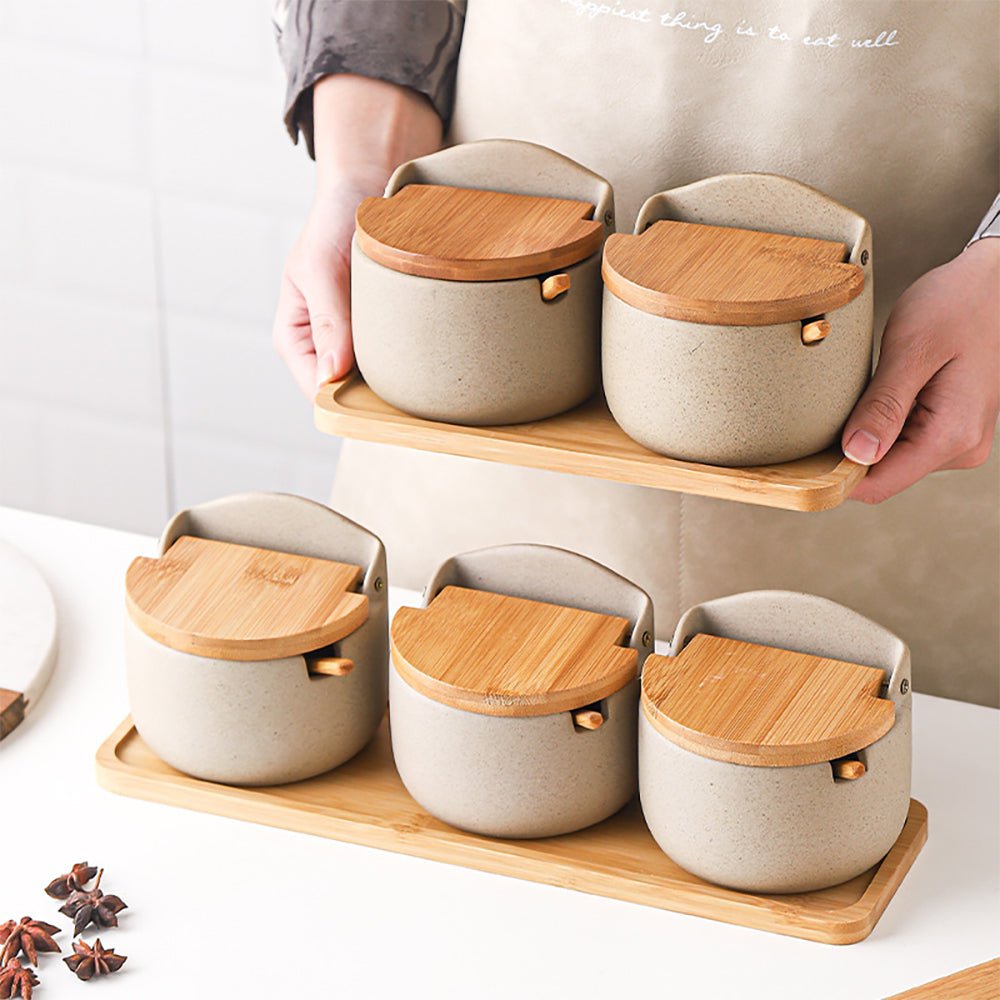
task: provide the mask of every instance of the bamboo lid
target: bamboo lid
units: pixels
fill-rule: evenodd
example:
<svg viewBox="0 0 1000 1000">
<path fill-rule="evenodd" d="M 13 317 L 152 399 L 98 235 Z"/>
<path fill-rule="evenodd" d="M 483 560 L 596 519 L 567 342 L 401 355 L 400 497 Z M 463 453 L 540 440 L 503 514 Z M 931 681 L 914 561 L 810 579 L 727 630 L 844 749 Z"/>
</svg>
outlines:
<svg viewBox="0 0 1000 1000">
<path fill-rule="evenodd" d="M 659 317 L 717 325 L 763 325 L 797 321 L 818 316 L 849 303 L 861 293 L 865 275 L 857 265 L 846 263 L 847 251 L 843 243 L 734 228 L 660 220 L 639 235 L 612 234 L 605 246 L 602 273 L 606 285 L 617 297 L 636 308 Z"/>
<path fill-rule="evenodd" d="M 421 693 L 441 703 L 480 714 L 509 717 L 538 716 L 577 709 L 605 698 L 628 684 L 637 674 L 638 651 L 621 644 L 630 625 L 624 618 L 450 585 L 442 590 L 425 609 L 401 608 L 391 624 L 391 645 L 393 664 L 404 680 Z"/>
<path fill-rule="evenodd" d="M 503 280 L 540 275 L 578 263 L 599 250 L 603 236 L 602 222 L 592 219 L 594 206 L 585 202 L 436 185 L 409 184 L 390 198 L 367 198 L 359 206 L 356 217 L 358 246 L 367 256 L 383 266 L 409 274 L 450 280 L 469 281 Z"/>
<path fill-rule="evenodd" d="M 794 766 L 833 760 L 869 746 L 890 730 L 896 713 L 892 702 L 879 696 L 885 677 L 882 669 L 703 634 L 695 635 L 677 657 L 652 655 L 646 659 L 642 681 L 642 707 L 647 718 L 662 735 L 693 753 L 721 761 L 758 766 Z"/>
<path fill-rule="evenodd" d="M 151 638 L 171 648 L 207 657 L 244 661 L 278 658 L 302 654 L 335 643 L 358 629 L 368 618 L 368 597 L 351 591 L 363 574 L 359 566 L 183 535 L 158 559 L 135 558 L 126 573 L 126 601 L 130 618 Z"/>
</svg>

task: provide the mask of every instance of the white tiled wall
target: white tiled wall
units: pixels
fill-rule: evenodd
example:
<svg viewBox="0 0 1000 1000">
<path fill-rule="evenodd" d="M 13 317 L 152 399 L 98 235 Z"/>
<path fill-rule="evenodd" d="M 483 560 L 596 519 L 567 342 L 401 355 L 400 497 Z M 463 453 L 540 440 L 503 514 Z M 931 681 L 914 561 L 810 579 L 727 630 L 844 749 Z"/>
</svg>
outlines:
<svg viewBox="0 0 1000 1000">
<path fill-rule="evenodd" d="M 301 147 L 291 146 L 280 123 L 284 86 L 270 23 L 270 0 L 0 0 L 0 502 L 130 529 L 157 532 L 173 508 L 246 488 L 286 490 L 326 498 L 339 444 L 313 430 L 309 407 L 270 348 L 270 328 L 282 262 L 311 198 L 312 168 Z"/>
</svg>

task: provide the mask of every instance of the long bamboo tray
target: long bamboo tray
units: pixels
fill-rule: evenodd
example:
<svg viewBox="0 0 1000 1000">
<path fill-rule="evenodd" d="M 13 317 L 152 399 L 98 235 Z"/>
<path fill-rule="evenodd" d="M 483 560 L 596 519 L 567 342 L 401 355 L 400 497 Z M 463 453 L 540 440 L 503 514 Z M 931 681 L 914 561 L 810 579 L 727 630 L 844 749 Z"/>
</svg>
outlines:
<svg viewBox="0 0 1000 1000">
<path fill-rule="evenodd" d="M 908 818 L 897 842 L 881 863 L 859 877 L 830 889 L 799 895 L 753 895 L 711 885 L 682 870 L 660 851 L 647 830 L 635 802 L 601 824 L 571 835 L 537 840 L 495 840 L 460 831 L 435 820 L 417 805 L 402 785 L 392 759 L 387 721 L 369 746 L 352 761 L 320 777 L 290 785 L 264 788 L 238 788 L 197 780 L 175 771 L 153 755 L 127 718 L 97 751 L 97 775 L 101 786 L 119 794 L 450 863 L 824 943 L 851 944 L 869 935 L 912 865 L 927 837 L 927 811 L 919 801 L 911 800 Z"/>
<path fill-rule="evenodd" d="M 533 423 L 486 427 L 461 426 L 425 420 L 405 414 L 379 399 L 356 371 L 343 380 L 320 388 L 315 401 L 314 419 L 318 430 L 334 435 L 478 459 L 607 479 L 636 485 L 798 511 L 823 511 L 841 505 L 864 475 L 867 469 L 845 458 L 836 448 L 797 461 L 769 466 L 727 468 L 675 460 L 651 452 L 629 438 L 614 421 L 603 399 L 598 397 L 565 414 Z"/>
</svg>

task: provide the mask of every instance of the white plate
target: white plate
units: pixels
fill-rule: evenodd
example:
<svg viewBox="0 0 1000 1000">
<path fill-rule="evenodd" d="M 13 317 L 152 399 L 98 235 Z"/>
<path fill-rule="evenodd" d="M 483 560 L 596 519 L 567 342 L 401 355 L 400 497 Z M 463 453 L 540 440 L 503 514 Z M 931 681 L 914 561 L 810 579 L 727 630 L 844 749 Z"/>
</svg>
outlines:
<svg viewBox="0 0 1000 1000">
<path fill-rule="evenodd" d="M 21 552 L 4 542 L 0 542 L 0 710 L 7 709 L 0 717 L 0 741 L 19 724 L 23 714 L 33 710 L 48 682 L 56 662 L 57 638 L 57 622 L 55 604 L 49 587 L 37 569 Z"/>
</svg>

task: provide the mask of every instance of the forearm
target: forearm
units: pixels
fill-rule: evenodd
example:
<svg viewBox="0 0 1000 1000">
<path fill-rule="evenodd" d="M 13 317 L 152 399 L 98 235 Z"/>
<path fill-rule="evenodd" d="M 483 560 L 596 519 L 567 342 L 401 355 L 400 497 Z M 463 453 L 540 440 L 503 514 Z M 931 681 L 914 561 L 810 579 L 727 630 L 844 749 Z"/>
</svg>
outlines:
<svg viewBox="0 0 1000 1000">
<path fill-rule="evenodd" d="M 285 123 L 294 141 L 302 133 L 311 156 L 314 153 L 314 88 L 333 77 L 359 76 L 393 84 L 426 98 L 446 127 L 451 112 L 463 25 L 462 4 L 445 0 L 284 0 L 276 4 L 275 17 L 279 49 L 288 80 L 285 104 Z"/>
<path fill-rule="evenodd" d="M 315 156 L 317 165 L 317 191 L 323 190 L 347 177 L 357 180 L 366 180 L 381 187 L 398 164 L 441 148 L 442 122 L 429 101 L 422 95 L 407 87 L 361 76 L 338 74 L 321 78 L 313 87 L 313 115 Z"/>
</svg>

